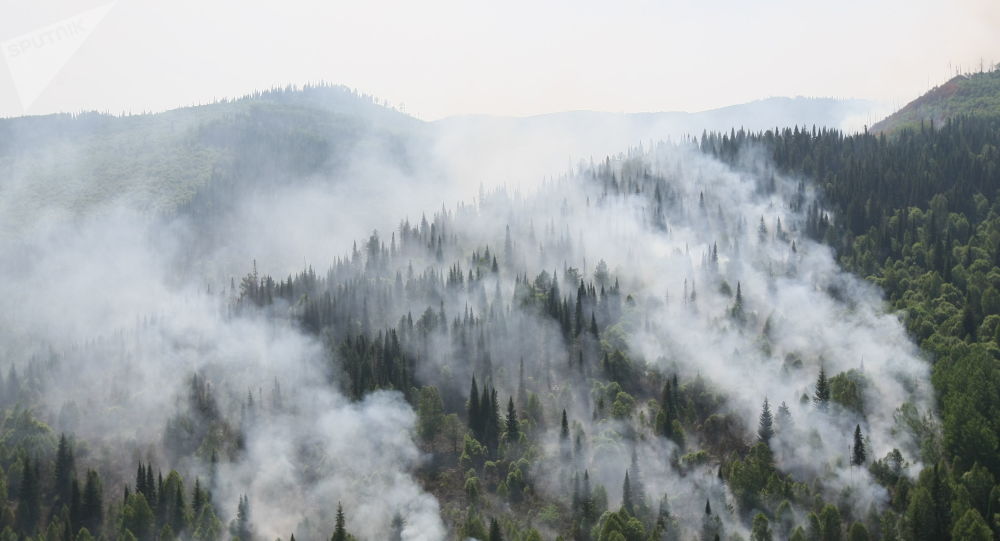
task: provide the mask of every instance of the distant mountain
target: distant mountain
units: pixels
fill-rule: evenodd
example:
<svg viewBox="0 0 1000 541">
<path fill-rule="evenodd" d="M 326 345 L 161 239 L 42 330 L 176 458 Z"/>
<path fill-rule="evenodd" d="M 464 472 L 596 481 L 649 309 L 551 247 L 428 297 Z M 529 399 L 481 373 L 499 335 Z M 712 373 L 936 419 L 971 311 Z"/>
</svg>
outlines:
<svg viewBox="0 0 1000 541">
<path fill-rule="evenodd" d="M 920 128 L 920 122 L 941 124 L 950 118 L 961 115 L 992 116 L 1000 116 L 1000 68 L 992 71 L 956 76 L 945 83 L 932 89 L 871 127 L 873 131 L 891 133 L 906 128 Z"/>
<path fill-rule="evenodd" d="M 153 114 L 118 116 L 98 113 L 64 114 L 0 119 L 0 232 L 50 215 L 84 215 L 120 201 L 155 214 L 170 213 L 187 204 L 210 184 L 228 182 L 273 181 L 332 172 L 362 148 L 386 147 L 405 160 L 405 145 L 421 122 L 343 87 L 314 86 L 305 88 L 264 91 L 236 99 Z"/>
<path fill-rule="evenodd" d="M 669 112 L 625 114 L 582 111 L 557 113 L 523 118 L 476 116 L 455 117 L 433 122 L 423 122 L 344 87 L 324 85 L 263 91 L 235 99 L 152 114 L 118 116 L 99 113 L 65 114 L 0 119 L 0 234 L 17 234 L 27 224 L 89 215 L 123 203 L 155 216 L 186 211 L 212 220 L 230 204 L 234 193 L 274 189 L 305 179 L 344 180 L 344 172 L 360 162 L 389 166 L 405 173 L 420 170 L 424 177 L 443 175 L 473 184 L 505 182 L 532 183 L 547 175 L 559 174 L 582 159 L 599 159 L 641 143 L 742 127 L 753 130 L 796 124 L 840 127 L 870 117 L 874 103 L 857 100 L 775 98 L 698 113 Z"/>
<path fill-rule="evenodd" d="M 678 138 L 684 135 L 699 135 L 703 131 L 728 131 L 732 128 L 755 131 L 782 126 L 824 126 L 848 130 L 859 127 L 879 109 L 879 103 L 865 100 L 842 100 L 830 98 L 774 97 L 751 102 L 698 112 L 661 112 L 619 113 L 584 111 L 571 111 L 524 117 L 499 117 L 479 115 L 453 117 L 440 120 L 438 124 L 449 126 L 473 124 L 480 127 L 493 125 L 514 126 L 523 129 L 542 129 L 571 131 L 609 129 L 626 133 L 637 140 L 648 139 Z"/>
<path fill-rule="evenodd" d="M 529 183 L 543 176 L 561 173 L 581 161 L 598 160 L 641 144 L 670 139 L 679 140 L 688 135 L 699 136 L 705 131 L 729 131 L 734 128 L 756 131 L 788 126 L 823 126 L 855 131 L 879 118 L 880 104 L 871 101 L 797 97 L 793 98 L 774 98 L 694 113 L 678 112 L 624 113 L 576 111 L 524 117 L 463 116 L 443 119 L 432 124 L 438 148 L 451 157 L 473 156 L 474 160 L 455 162 L 459 174 L 490 182 Z"/>
</svg>

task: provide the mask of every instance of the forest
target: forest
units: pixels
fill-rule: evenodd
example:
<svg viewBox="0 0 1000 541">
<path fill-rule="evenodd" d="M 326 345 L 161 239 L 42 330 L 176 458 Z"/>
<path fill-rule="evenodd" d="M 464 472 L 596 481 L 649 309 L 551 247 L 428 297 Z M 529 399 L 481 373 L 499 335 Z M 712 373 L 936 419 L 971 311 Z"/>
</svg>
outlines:
<svg viewBox="0 0 1000 541">
<path fill-rule="evenodd" d="M 39 279 L 35 310 L 59 297 L 117 299 L 115 289 L 158 302 L 163 308 L 132 314 L 100 335 L 69 343 L 37 333 L 6 341 L 0 366 L 0 540 L 328 539 L 642 541 L 685 539 L 908 540 L 991 540 L 1000 531 L 1000 119 L 962 116 L 891 135 L 802 128 L 714 133 L 611 155 L 523 193 L 513 188 L 481 189 L 477 197 L 335 247 L 331 265 L 305 262 L 300 272 L 278 276 L 263 258 L 225 279 L 189 280 L 159 267 L 156 251 L 112 255 L 149 274 L 156 287 L 102 276 L 94 291 L 61 274 Z M 236 176 L 178 210 L 199 225 L 239 190 Z M 6 316 L 14 334 L 27 327 Z M 88 269 L 56 266 L 71 275 Z"/>
</svg>

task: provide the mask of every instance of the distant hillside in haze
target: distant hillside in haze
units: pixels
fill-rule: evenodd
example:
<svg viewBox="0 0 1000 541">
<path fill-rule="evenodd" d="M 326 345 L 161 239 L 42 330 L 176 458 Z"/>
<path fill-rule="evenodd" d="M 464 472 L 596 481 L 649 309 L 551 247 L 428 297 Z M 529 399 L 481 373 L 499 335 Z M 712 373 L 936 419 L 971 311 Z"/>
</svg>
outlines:
<svg viewBox="0 0 1000 541">
<path fill-rule="evenodd" d="M 568 166 L 576 166 L 580 161 L 599 160 L 634 146 L 667 139 L 677 141 L 687 136 L 699 136 L 705 131 L 729 131 L 734 128 L 758 131 L 789 126 L 824 126 L 852 131 L 861 129 L 878 119 L 879 104 L 871 101 L 797 97 L 793 98 L 772 98 L 695 113 L 679 112 L 620 113 L 585 111 L 570 111 L 526 117 L 465 116 L 448 118 L 432 123 L 436 141 L 446 154 L 457 157 L 475 156 L 463 169 L 458 161 L 460 173 L 490 182 L 500 181 L 516 184 L 565 171 Z"/>
<path fill-rule="evenodd" d="M 241 98 L 151 114 L 119 116 L 98 113 L 66 114 L 0 119 L 0 189 L 3 229 L 43 217 L 38 213 L 81 215 L 98 210 L 111 203 L 122 202 L 155 214 L 170 213 L 188 203 L 211 183 L 272 180 L 330 173 L 366 147 L 391 148 L 391 153 L 404 159 L 408 151 L 403 148 L 421 122 L 340 86 L 313 86 L 300 89 L 279 89 L 255 93 Z"/>
<path fill-rule="evenodd" d="M 523 117 L 499 117 L 476 115 L 447 118 L 437 122 L 442 125 L 515 126 L 521 129 L 573 130 L 586 129 L 609 129 L 622 132 L 641 139 L 673 137 L 678 138 L 684 135 L 700 135 L 702 131 L 727 131 L 732 128 L 756 131 L 781 126 L 824 126 L 848 130 L 860 126 L 878 110 L 878 103 L 865 100 L 843 100 L 830 98 L 775 97 L 698 112 L 658 112 L 620 113 L 585 111 L 571 111 Z"/>
<path fill-rule="evenodd" d="M 121 203 L 156 216 L 190 211 L 209 220 L 223 212 L 236 191 L 273 190 L 304 179 L 337 182 L 352 165 L 376 163 L 409 174 L 416 171 L 462 180 L 468 184 L 533 183 L 547 175 L 560 174 L 581 160 L 598 159 L 641 143 L 742 127 L 755 130 L 791 125 L 844 127 L 845 123 L 859 124 L 872 115 L 874 103 L 855 100 L 775 98 L 696 113 L 647 113 L 563 112 L 525 118 L 470 116 L 423 122 L 341 86 L 320 85 L 258 92 L 239 98 L 152 114 L 118 116 L 99 113 L 65 114 L 0 119 L 0 233 L 17 232 L 26 224 L 90 215 Z"/>
<path fill-rule="evenodd" d="M 939 125 L 951 118 L 962 115 L 989 116 L 1000 116 L 1000 68 L 991 71 L 956 76 L 945 83 L 932 89 L 908 104 L 898 111 L 872 126 L 873 131 L 890 133 L 907 128 L 919 129 L 921 122 L 929 124 L 933 122 Z"/>
</svg>

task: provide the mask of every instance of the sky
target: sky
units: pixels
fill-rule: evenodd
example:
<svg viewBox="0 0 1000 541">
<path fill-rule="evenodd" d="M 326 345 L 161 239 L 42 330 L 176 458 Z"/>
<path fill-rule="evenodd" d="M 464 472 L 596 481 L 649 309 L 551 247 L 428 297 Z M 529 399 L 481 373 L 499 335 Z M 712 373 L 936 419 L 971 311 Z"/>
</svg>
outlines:
<svg viewBox="0 0 1000 541">
<path fill-rule="evenodd" d="M 800 96 L 872 99 L 898 107 L 962 69 L 968 71 L 1000 61 L 1000 3 L 995 0 L 846 0 L 834 2 L 792 0 L 550 1 L 305 2 L 102 0 L 0 0 L 0 116 L 97 110 L 114 113 L 157 111 L 246 94 L 256 89 L 322 81 L 345 85 L 378 97 L 416 117 L 428 120 L 463 114 L 529 115 L 568 110 L 639 111 L 699 111 L 776 96 Z"/>
</svg>

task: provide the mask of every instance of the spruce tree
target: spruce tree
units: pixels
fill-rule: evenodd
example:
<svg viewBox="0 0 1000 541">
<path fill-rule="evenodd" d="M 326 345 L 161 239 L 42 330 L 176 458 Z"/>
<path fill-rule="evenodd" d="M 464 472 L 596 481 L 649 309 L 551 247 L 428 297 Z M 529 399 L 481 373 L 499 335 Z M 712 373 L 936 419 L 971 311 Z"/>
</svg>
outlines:
<svg viewBox="0 0 1000 541">
<path fill-rule="evenodd" d="M 498 521 L 494 518 L 491 519 L 488 541 L 503 541 L 503 537 Z"/>
<path fill-rule="evenodd" d="M 622 494 L 622 508 L 630 515 L 635 516 L 635 509 L 632 497 L 632 489 L 630 484 L 629 473 L 627 469 L 626 471 L 623 483 Z"/>
<path fill-rule="evenodd" d="M 336 517 L 335 529 L 330 541 L 347 541 L 348 537 L 347 536 L 345 515 L 343 511 L 342 504 L 338 502 Z"/>
<path fill-rule="evenodd" d="M 852 449 L 852 454 L 851 463 L 855 466 L 861 466 L 865 464 L 867 454 L 859 424 L 858 424 L 854 433 L 854 441 Z"/>
<path fill-rule="evenodd" d="M 633 447 L 631 458 L 631 462 L 629 470 L 630 475 L 631 493 L 633 504 L 639 512 L 646 509 L 645 494 L 645 489 L 637 454 L 635 447 Z"/>
<path fill-rule="evenodd" d="M 40 519 L 41 511 L 39 469 L 36 462 L 25 456 L 23 462 L 22 475 L 17 508 L 17 524 L 22 536 L 34 535 Z"/>
<path fill-rule="evenodd" d="M 93 535 L 99 537 L 101 533 L 101 529 L 103 521 L 102 504 L 102 490 L 100 480 L 96 471 L 88 469 L 85 485 L 83 492 L 81 506 L 81 526 L 85 528 Z"/>
<path fill-rule="evenodd" d="M 814 400 L 820 410 L 826 410 L 830 397 L 830 389 L 828 380 L 825 373 L 825 368 L 821 366 L 815 387 Z"/>
<path fill-rule="evenodd" d="M 55 475 L 55 487 L 54 485 L 56 507 L 69 501 L 71 494 L 71 486 L 74 475 L 74 459 L 72 446 L 64 433 L 60 436 L 56 457 L 54 477 Z"/>
<path fill-rule="evenodd" d="M 506 426 L 506 439 L 508 443 L 517 443 L 519 440 L 519 425 L 517 416 L 512 397 L 510 397 L 508 403 L 506 420 L 505 424 Z"/>
<path fill-rule="evenodd" d="M 759 422 L 758 435 L 759 441 L 769 445 L 770 439 L 774 436 L 773 419 L 768 400 L 766 397 L 763 403 L 762 412 L 760 415 Z"/>
<path fill-rule="evenodd" d="M 471 430 L 478 440 L 482 441 L 482 436 L 480 426 L 480 418 L 481 412 L 479 392 L 475 376 L 473 375 L 471 383 L 468 405 L 468 424 Z"/>
</svg>

